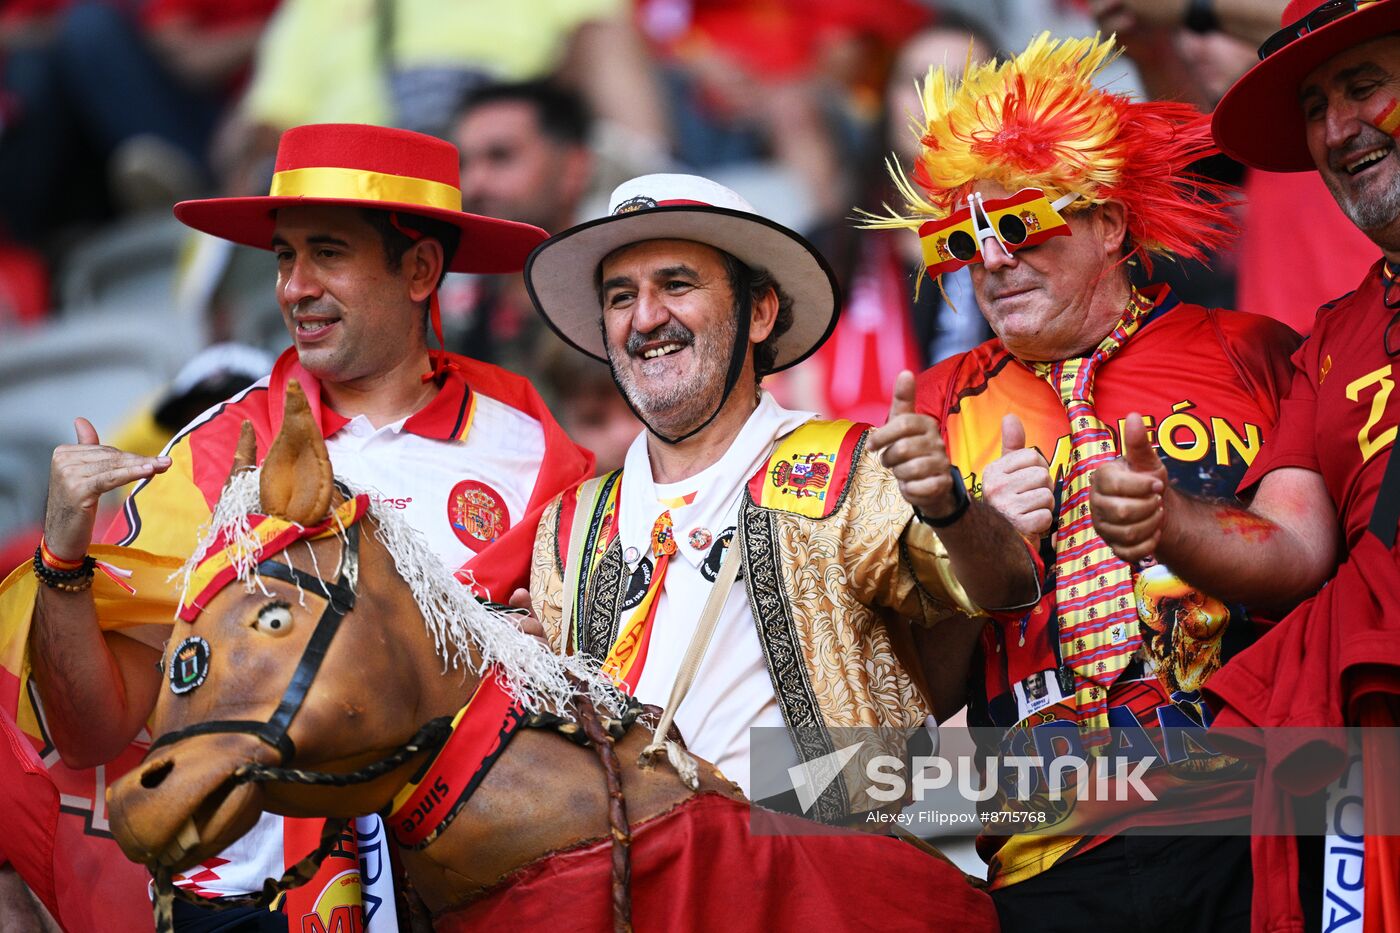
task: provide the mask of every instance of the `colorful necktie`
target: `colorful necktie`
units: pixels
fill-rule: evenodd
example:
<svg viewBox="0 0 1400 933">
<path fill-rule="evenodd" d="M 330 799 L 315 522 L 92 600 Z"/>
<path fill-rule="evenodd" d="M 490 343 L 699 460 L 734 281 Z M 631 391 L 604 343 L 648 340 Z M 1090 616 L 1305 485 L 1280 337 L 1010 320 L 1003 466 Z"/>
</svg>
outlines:
<svg viewBox="0 0 1400 933">
<path fill-rule="evenodd" d="M 1102 746 L 1108 739 L 1107 701 L 1109 689 L 1141 644 L 1130 566 L 1115 556 L 1093 527 L 1089 506 L 1090 480 L 1096 467 L 1117 457 L 1115 438 L 1095 414 L 1092 383 L 1097 370 L 1131 337 L 1152 305 L 1134 290 L 1121 321 L 1089 356 L 1052 363 L 1033 363 L 1036 372 L 1058 391 L 1070 422 L 1071 458 L 1064 480 L 1055 536 L 1055 590 L 1058 636 L 1062 663 L 1073 670 L 1081 736 L 1088 747 Z"/>
<path fill-rule="evenodd" d="M 654 625 L 654 619 L 669 560 L 677 549 L 671 515 L 667 509 L 654 522 L 651 538 L 651 555 L 654 561 L 654 570 L 645 595 L 619 629 L 619 634 L 603 663 L 602 670 L 629 693 L 634 695 L 644 666 Z"/>
</svg>

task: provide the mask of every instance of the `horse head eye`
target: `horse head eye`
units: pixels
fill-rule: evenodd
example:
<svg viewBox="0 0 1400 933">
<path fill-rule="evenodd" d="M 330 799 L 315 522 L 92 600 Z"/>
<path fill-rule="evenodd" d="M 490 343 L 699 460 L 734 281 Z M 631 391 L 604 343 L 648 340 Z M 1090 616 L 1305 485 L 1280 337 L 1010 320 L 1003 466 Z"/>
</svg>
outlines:
<svg viewBox="0 0 1400 933">
<path fill-rule="evenodd" d="M 255 624 L 255 628 L 262 633 L 276 637 L 280 637 L 289 633 L 293 626 L 293 617 L 290 605 L 284 602 L 277 601 L 269 604 L 259 611 Z"/>
</svg>

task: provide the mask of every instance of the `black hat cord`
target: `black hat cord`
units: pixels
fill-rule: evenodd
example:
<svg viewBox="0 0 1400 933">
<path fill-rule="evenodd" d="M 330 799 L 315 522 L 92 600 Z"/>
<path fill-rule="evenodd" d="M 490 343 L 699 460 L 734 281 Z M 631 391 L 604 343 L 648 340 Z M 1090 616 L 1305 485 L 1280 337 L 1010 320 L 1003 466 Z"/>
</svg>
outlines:
<svg viewBox="0 0 1400 933">
<path fill-rule="evenodd" d="M 752 309 L 752 291 L 750 287 L 750 273 L 745 269 L 740 272 L 736 288 L 741 294 L 735 342 L 731 354 L 731 358 L 723 392 L 715 410 L 695 428 L 684 434 L 676 437 L 669 437 L 656 429 L 636 407 L 617 378 L 615 367 L 610 364 L 609 370 L 613 380 L 628 407 L 650 433 L 668 445 L 675 445 L 697 434 L 708 426 L 723 409 L 741 374 L 748 349 Z"/>
</svg>

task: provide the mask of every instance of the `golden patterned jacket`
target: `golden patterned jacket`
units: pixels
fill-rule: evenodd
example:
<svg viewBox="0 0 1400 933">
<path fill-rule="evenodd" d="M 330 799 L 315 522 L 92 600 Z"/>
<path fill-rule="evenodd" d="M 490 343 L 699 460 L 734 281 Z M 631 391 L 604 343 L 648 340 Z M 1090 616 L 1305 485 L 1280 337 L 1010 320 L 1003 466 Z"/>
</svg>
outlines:
<svg viewBox="0 0 1400 933">
<path fill-rule="evenodd" d="M 745 548 L 742 578 L 783 720 L 803 761 L 836 751 L 830 728 L 872 727 L 903 734 L 922 725 L 931 711 L 915 666 L 906 618 L 924 624 L 978 614 L 950 569 L 946 552 L 932 531 L 915 520 L 892 475 L 866 447 L 869 426 L 843 421 L 809 421 L 780 438 L 740 499 L 738 529 Z M 617 637 L 627 576 L 615 521 L 621 470 L 605 476 L 579 512 L 579 486 L 554 500 L 543 513 L 535 539 L 530 588 L 535 612 L 555 650 L 581 650 L 602 660 Z M 818 802 L 817 817 L 840 818 L 837 808 L 861 811 L 876 806 L 856 789 L 852 798 L 839 778 Z M 565 553 L 585 554 L 569 634 L 560 628 L 565 572 Z M 571 547 L 571 532 L 576 512 L 587 519 Z M 820 489 L 811 479 L 821 473 Z"/>
</svg>

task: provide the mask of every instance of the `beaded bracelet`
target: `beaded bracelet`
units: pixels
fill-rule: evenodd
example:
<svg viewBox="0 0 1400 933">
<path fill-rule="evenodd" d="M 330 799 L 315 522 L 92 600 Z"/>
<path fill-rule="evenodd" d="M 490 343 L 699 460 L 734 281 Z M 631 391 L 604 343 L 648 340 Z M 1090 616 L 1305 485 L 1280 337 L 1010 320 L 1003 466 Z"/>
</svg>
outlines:
<svg viewBox="0 0 1400 933">
<path fill-rule="evenodd" d="M 65 592 L 80 592 L 87 589 L 92 585 L 96 561 L 92 556 L 87 555 L 71 569 L 57 569 L 45 560 L 46 549 L 42 543 L 36 548 L 33 560 L 34 573 L 41 582 L 50 587 Z"/>
</svg>

